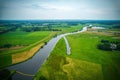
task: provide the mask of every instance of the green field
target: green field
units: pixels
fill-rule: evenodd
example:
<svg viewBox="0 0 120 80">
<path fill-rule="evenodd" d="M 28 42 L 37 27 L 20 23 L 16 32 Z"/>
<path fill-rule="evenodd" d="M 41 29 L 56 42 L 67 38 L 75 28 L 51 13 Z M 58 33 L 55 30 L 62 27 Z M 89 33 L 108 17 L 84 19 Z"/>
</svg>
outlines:
<svg viewBox="0 0 120 80">
<path fill-rule="evenodd" d="M 56 80 L 120 80 L 120 68 L 119 70 L 120 64 L 120 51 L 106 51 L 100 50 L 97 48 L 97 44 L 99 44 L 102 39 L 113 40 L 115 40 L 114 36 L 107 35 L 105 34 L 101 34 L 97 33 L 97 34 L 93 32 L 84 32 L 86 33 L 82 33 L 74 35 L 67 36 L 67 38 L 71 47 L 71 54 L 69 57 L 66 53 L 66 49 L 64 39 L 62 39 L 58 42 L 56 46 L 52 52 L 50 56 L 47 60 L 43 65 L 39 72 L 36 75 L 35 80 Z M 119 39 L 118 41 L 120 41 Z"/>
<path fill-rule="evenodd" d="M 27 46 L 40 40 L 44 38 L 50 34 L 50 32 L 48 31 L 44 31 L 32 32 L 28 32 L 16 31 L 14 32 L 10 32 L 3 34 L 0 35 L 0 45 L 1 47 L 5 45 L 6 44 L 11 44 L 13 46 Z"/>
</svg>

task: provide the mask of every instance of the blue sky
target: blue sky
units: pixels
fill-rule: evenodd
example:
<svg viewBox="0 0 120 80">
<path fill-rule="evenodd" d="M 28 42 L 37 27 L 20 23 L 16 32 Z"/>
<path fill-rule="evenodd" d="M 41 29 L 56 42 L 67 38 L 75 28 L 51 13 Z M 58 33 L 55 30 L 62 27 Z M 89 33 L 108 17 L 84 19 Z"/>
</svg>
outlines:
<svg viewBox="0 0 120 80">
<path fill-rule="evenodd" d="M 45 19 L 79 19 L 83 20 L 87 19 L 98 20 L 120 20 L 120 7 L 119 9 L 120 4 L 120 0 L 0 0 L 0 20 L 28 20 L 35 20 L 40 19 L 38 20 Z"/>
</svg>

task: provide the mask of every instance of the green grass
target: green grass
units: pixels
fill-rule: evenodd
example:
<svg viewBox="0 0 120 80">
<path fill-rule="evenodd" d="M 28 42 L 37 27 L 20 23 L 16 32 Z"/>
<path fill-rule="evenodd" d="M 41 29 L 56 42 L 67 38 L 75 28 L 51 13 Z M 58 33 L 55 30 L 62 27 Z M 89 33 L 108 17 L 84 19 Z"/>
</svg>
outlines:
<svg viewBox="0 0 120 80">
<path fill-rule="evenodd" d="M 70 57 L 78 59 L 80 59 L 96 63 L 105 64 L 109 62 L 107 61 L 111 62 L 109 61 L 110 57 L 109 59 L 110 54 L 120 53 L 117 51 L 112 51 L 114 52 L 108 51 L 103 51 L 98 49 L 97 46 L 101 40 L 102 39 L 113 39 L 107 36 L 103 36 L 90 33 L 83 33 L 79 35 L 72 35 L 67 37 L 68 40 L 70 45 L 71 45 L 71 51 L 73 54 L 72 53 Z"/>
<path fill-rule="evenodd" d="M 10 44 L 14 46 L 18 45 L 19 46 L 24 46 L 29 45 L 42 39 L 50 34 L 50 32 L 48 31 L 43 31 L 33 32 L 29 32 L 15 31 L 16 32 L 11 32 L 5 33 L 0 35 L 0 46 L 4 46 L 6 44 Z"/>
<path fill-rule="evenodd" d="M 97 45 L 101 40 L 102 39 L 114 40 L 113 38 L 109 36 L 92 33 L 81 33 L 79 34 L 78 34 L 67 36 L 67 38 L 71 47 L 71 54 L 70 56 L 66 55 L 66 49 L 64 39 L 62 39 L 58 42 L 56 46 L 52 52 L 50 56 L 47 60 L 43 65 L 39 72 L 36 75 L 35 80 L 38 80 L 42 78 L 50 80 L 87 80 L 119 80 L 120 78 L 120 68 L 119 70 L 120 64 L 120 51 L 105 51 L 97 49 Z"/>
<path fill-rule="evenodd" d="M 72 53 L 70 57 L 73 58 L 87 61 L 97 63 L 102 65 L 104 77 L 105 80 L 119 80 L 120 78 L 120 68 L 119 70 L 120 65 L 119 61 L 120 57 L 120 51 L 105 51 L 97 49 L 97 45 L 100 41 L 102 39 L 115 40 L 111 37 L 105 36 L 87 33 L 84 33 L 80 35 L 72 35 L 67 37 L 72 49 Z M 75 40 L 74 42 L 72 41 Z M 119 39 L 118 41 L 120 41 Z"/>
</svg>

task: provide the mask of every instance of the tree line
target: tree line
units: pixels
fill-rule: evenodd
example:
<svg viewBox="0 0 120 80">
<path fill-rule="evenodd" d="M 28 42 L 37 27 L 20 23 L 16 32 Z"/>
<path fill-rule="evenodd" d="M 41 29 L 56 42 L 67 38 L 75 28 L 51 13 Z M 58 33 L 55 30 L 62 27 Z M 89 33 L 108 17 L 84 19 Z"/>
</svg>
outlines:
<svg viewBox="0 0 120 80">
<path fill-rule="evenodd" d="M 48 26 L 42 27 L 38 27 L 40 26 L 36 27 L 30 26 L 31 27 L 24 26 L 26 27 L 21 27 L 20 30 L 27 32 L 42 31 L 62 31 L 59 29 L 55 29 Z"/>
<path fill-rule="evenodd" d="M 116 41 L 111 41 L 102 39 L 100 43 L 99 45 L 98 43 L 98 47 L 97 45 L 98 49 L 110 51 L 115 50 L 120 50 L 120 42 Z"/>
</svg>

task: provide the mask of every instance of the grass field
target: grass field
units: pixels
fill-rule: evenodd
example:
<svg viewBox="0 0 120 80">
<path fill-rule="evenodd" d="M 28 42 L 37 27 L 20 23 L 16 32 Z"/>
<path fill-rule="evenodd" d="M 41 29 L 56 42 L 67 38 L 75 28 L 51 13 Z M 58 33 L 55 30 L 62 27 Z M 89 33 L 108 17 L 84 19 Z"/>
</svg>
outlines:
<svg viewBox="0 0 120 80">
<path fill-rule="evenodd" d="M 13 46 L 27 46 L 42 39 L 49 35 L 51 33 L 48 31 L 44 31 L 32 32 L 28 32 L 17 31 L 13 32 L 10 32 L 3 34 L 0 35 L 0 45 L 1 47 L 5 45 L 6 44 L 11 44 Z"/>
<path fill-rule="evenodd" d="M 97 32 L 84 32 L 86 33 L 82 33 L 74 35 L 67 36 L 67 38 L 71 47 L 71 54 L 69 57 L 66 53 L 66 49 L 64 39 L 62 39 L 58 42 L 56 46 L 52 52 L 50 56 L 47 60 L 43 65 L 39 72 L 37 73 L 35 78 L 34 80 L 40 80 L 44 79 L 53 80 L 120 80 L 120 68 L 119 70 L 120 64 L 120 51 L 105 51 L 97 49 L 97 45 L 100 41 L 102 39 L 114 40 L 113 35 L 112 36 L 104 33 L 104 34 L 100 32 L 101 33 L 94 34 Z"/>
</svg>

